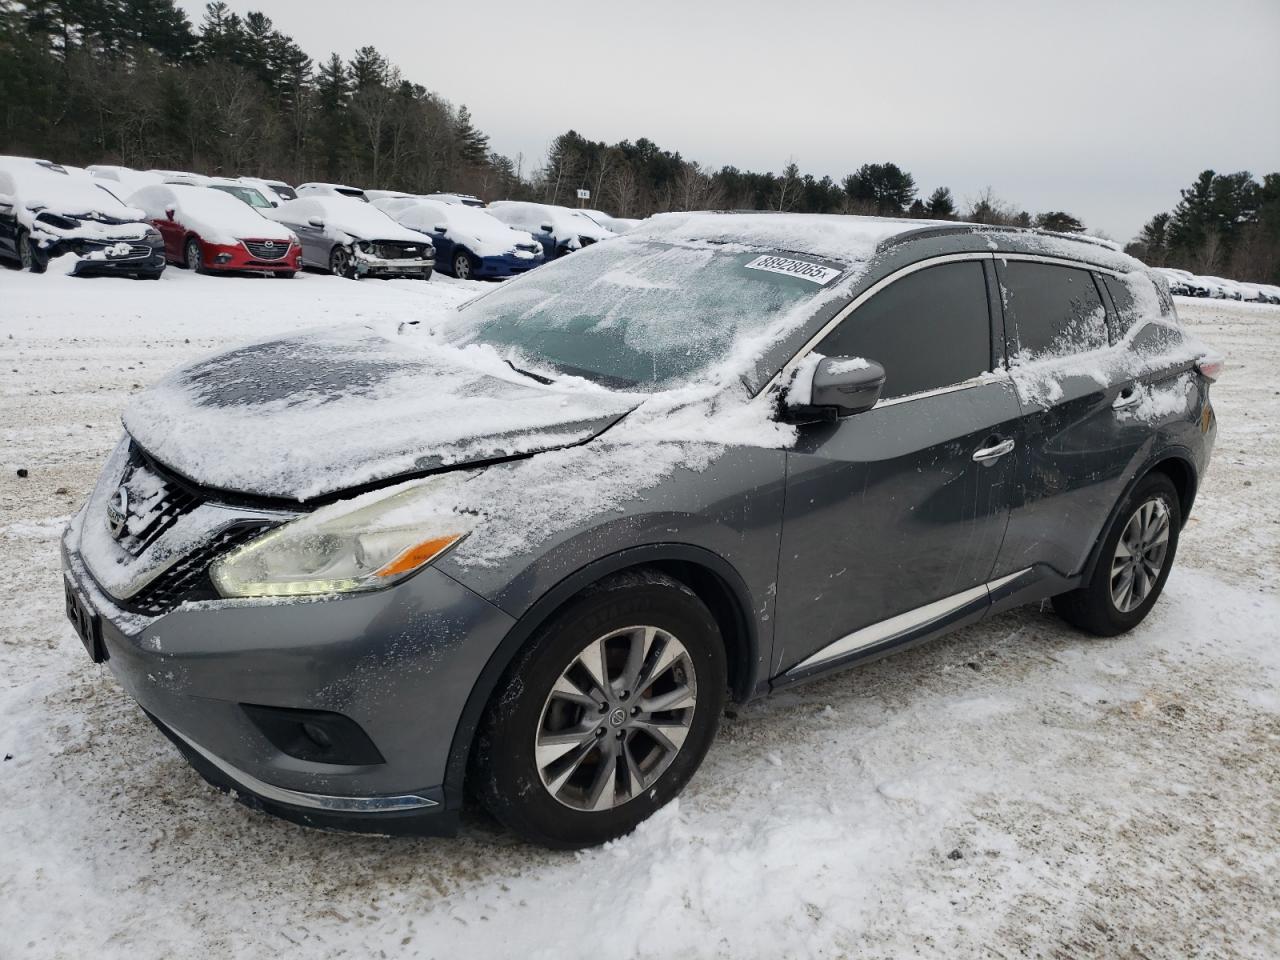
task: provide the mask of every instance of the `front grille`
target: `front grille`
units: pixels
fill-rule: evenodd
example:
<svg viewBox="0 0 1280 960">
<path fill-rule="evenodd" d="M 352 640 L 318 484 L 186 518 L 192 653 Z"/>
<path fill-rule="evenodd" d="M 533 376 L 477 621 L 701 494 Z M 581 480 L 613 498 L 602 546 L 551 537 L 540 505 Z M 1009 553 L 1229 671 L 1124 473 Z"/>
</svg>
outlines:
<svg viewBox="0 0 1280 960">
<path fill-rule="evenodd" d="M 429 248 L 417 245 L 409 245 L 387 242 L 378 242 L 373 245 L 375 255 L 383 259 L 406 259 L 423 258 Z"/>
<path fill-rule="evenodd" d="M 138 450 L 134 448 L 110 508 L 119 509 L 120 490 L 124 492 L 123 516 L 124 533 L 117 539 L 121 546 L 133 556 L 138 556 L 181 518 L 201 504 L 201 498 L 190 490 L 156 471 L 145 462 Z"/>
<path fill-rule="evenodd" d="M 235 524 L 218 533 L 213 539 L 167 569 L 124 604 L 130 611 L 151 616 L 158 616 L 172 611 L 184 602 L 219 598 L 209 576 L 209 567 L 219 556 L 248 542 L 273 524 L 255 521 Z"/>
<path fill-rule="evenodd" d="M 281 241 L 241 241 L 253 257 L 259 260 L 268 261 L 282 259 L 290 249 L 290 243 Z"/>
</svg>

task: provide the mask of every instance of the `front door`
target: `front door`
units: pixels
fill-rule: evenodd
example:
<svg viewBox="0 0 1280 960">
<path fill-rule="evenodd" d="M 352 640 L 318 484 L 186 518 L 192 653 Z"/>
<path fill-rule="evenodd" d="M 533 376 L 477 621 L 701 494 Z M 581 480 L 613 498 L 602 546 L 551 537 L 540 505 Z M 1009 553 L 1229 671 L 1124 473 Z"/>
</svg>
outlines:
<svg viewBox="0 0 1280 960">
<path fill-rule="evenodd" d="M 871 410 L 834 423 L 804 425 L 789 460 L 780 558 L 773 674 L 804 675 L 900 642 L 914 629 L 951 614 L 980 616 L 987 606 L 986 589 L 1004 536 L 1016 467 L 1021 408 L 1012 383 L 1000 367 L 1001 351 L 993 349 L 993 323 L 988 296 L 988 258 L 945 262 L 907 273 L 862 304 L 815 348 L 826 356 L 859 356 L 882 363 L 888 375 L 880 403 Z"/>
</svg>

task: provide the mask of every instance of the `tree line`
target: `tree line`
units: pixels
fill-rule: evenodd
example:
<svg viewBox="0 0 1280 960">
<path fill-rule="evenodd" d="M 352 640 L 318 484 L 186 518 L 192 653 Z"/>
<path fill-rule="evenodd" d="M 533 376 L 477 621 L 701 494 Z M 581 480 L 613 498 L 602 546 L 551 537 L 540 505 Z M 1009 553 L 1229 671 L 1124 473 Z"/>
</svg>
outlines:
<svg viewBox="0 0 1280 960">
<path fill-rule="evenodd" d="M 1152 265 L 1182 268 L 1198 274 L 1259 282 L 1280 283 L 1280 173 L 1265 174 L 1260 183 L 1248 172 L 1221 174 L 1205 169 L 1189 187 L 1180 191 L 1181 198 L 1172 211 L 1160 213 L 1147 222 L 1127 250 Z"/>
<path fill-rule="evenodd" d="M 0 153 L 36 155 L 82 165 L 96 163 L 276 178 L 292 183 L 321 180 L 416 192 L 451 191 L 573 205 L 579 188 L 591 190 L 591 204 L 630 218 L 681 209 L 741 209 L 918 217 L 1084 232 L 1085 224 L 1064 210 L 1032 213 L 1001 201 L 990 188 L 960 202 L 945 185 L 923 192 L 911 174 L 894 163 L 865 163 L 842 179 L 803 173 L 793 158 L 777 174 L 726 166 L 713 170 L 644 138 L 608 144 L 568 131 L 552 139 L 546 157 L 534 162 L 495 153 L 467 109 L 408 79 L 373 46 L 362 47 L 348 60 L 336 53 L 316 62 L 260 11 L 240 16 L 221 2 L 208 3 L 202 21 L 194 27 L 173 0 L 0 0 Z M 1161 226 L 1154 219 L 1138 241 L 1154 262 L 1212 264 L 1220 273 L 1247 272 L 1252 280 L 1275 274 L 1274 225 L 1251 232 L 1225 211 L 1247 209 L 1260 224 L 1277 186 L 1269 175 L 1264 184 L 1210 174 Z"/>
</svg>

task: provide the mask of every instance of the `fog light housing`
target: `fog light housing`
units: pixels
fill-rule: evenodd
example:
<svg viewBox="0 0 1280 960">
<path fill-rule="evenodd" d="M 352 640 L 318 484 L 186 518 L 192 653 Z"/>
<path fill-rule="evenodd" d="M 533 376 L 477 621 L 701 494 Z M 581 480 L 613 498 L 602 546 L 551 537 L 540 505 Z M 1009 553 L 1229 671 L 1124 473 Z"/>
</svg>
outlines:
<svg viewBox="0 0 1280 960">
<path fill-rule="evenodd" d="M 214 262 L 221 264 L 229 262 L 232 258 L 231 253 L 221 252 L 214 256 Z"/>
<path fill-rule="evenodd" d="M 285 754 L 304 761 L 355 766 L 385 763 L 384 758 L 362 728 L 350 718 L 336 712 L 242 704 L 241 708 L 271 744 Z"/>
</svg>

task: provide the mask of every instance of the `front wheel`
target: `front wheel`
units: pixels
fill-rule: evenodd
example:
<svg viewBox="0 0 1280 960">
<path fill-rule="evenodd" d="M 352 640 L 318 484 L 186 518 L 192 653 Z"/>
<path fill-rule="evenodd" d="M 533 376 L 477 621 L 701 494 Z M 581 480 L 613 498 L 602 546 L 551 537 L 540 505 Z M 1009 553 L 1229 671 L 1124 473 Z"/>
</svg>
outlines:
<svg viewBox="0 0 1280 960">
<path fill-rule="evenodd" d="M 331 273 L 337 276 L 349 278 L 354 278 L 352 259 L 349 251 L 344 246 L 335 246 L 331 251 L 329 259 L 329 268 Z"/>
<path fill-rule="evenodd" d="M 473 780 L 486 807 L 506 826 L 529 841 L 552 847 L 575 848 L 599 844 L 627 833 L 678 794 L 697 769 L 713 739 L 724 702 L 726 671 L 723 643 L 717 624 L 705 605 L 687 586 L 655 570 L 639 570 L 611 577 L 583 592 L 538 632 L 498 686 L 483 719 L 473 757 Z"/>
<path fill-rule="evenodd" d="M 454 274 L 456 278 L 463 280 L 471 279 L 473 271 L 471 257 L 466 253 L 460 250 L 455 256 L 453 262 Z"/>
<path fill-rule="evenodd" d="M 1172 483 L 1164 473 L 1152 473 L 1145 477 L 1127 497 L 1103 542 L 1098 561 L 1090 581 L 1073 591 L 1052 598 L 1055 610 L 1067 621 L 1080 628 L 1101 636 L 1113 636 L 1130 630 L 1144 619 L 1159 597 L 1174 561 L 1181 525 L 1180 500 Z"/>
<path fill-rule="evenodd" d="M 18 233 L 18 249 L 22 268 L 36 274 L 44 273 L 48 265 L 48 256 L 31 240 L 27 231 L 23 230 Z"/>
<path fill-rule="evenodd" d="M 202 252 L 199 240 L 195 237 L 191 237 L 186 240 L 184 251 L 184 264 L 187 269 L 193 272 L 201 272 L 203 268 Z"/>
</svg>

